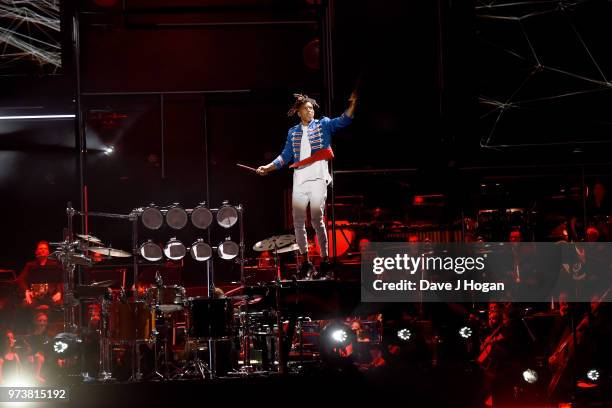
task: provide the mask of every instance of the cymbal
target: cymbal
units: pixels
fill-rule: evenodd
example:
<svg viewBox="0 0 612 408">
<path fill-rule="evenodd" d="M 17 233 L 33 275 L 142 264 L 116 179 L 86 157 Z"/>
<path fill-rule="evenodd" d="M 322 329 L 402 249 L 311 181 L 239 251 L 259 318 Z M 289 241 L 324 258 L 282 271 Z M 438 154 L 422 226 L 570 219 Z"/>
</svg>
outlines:
<svg viewBox="0 0 612 408">
<path fill-rule="evenodd" d="M 70 257 L 70 261 L 75 264 L 78 265 L 87 266 L 91 266 L 92 262 L 91 258 L 86 256 L 82 254 L 71 254 Z"/>
<path fill-rule="evenodd" d="M 68 257 L 68 261 L 76 265 L 87 266 L 92 266 L 92 259 L 84 254 L 76 253 L 71 253 Z M 49 259 L 57 260 L 58 261 L 62 261 L 62 252 L 58 251 L 55 251 L 49 255 Z"/>
<path fill-rule="evenodd" d="M 295 243 L 283 248 L 277 250 L 277 253 L 281 254 L 282 253 L 294 252 L 299 250 L 299 246 Z"/>
<path fill-rule="evenodd" d="M 89 286 L 96 287 L 109 287 L 113 285 L 114 281 L 112 280 L 103 280 L 105 281 L 94 282 L 89 285 Z"/>
<path fill-rule="evenodd" d="M 100 254 L 105 256 L 122 258 L 131 257 L 132 255 L 128 252 L 122 250 L 110 248 L 102 247 L 89 247 L 88 250 L 92 252 Z"/>
<path fill-rule="evenodd" d="M 295 243 L 295 236 L 291 234 L 284 235 L 273 236 L 267 239 L 258 242 L 253 246 L 253 250 L 260 252 L 265 251 L 270 251 L 276 248 L 283 248 L 292 244 Z"/>
<path fill-rule="evenodd" d="M 75 234 L 78 239 L 91 243 L 102 244 L 102 241 L 98 238 L 94 236 L 91 235 Z"/>
</svg>

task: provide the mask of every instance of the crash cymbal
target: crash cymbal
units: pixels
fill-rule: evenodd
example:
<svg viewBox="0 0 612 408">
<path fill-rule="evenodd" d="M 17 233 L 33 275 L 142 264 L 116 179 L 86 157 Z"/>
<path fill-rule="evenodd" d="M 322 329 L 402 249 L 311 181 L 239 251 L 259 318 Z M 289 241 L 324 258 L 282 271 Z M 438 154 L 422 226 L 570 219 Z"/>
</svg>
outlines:
<svg viewBox="0 0 612 408">
<path fill-rule="evenodd" d="M 91 235 L 75 234 L 77 238 L 78 238 L 83 241 L 90 242 L 88 243 L 102 244 L 102 241 L 98 238 L 94 236 Z"/>
<path fill-rule="evenodd" d="M 130 253 L 122 250 L 110 248 L 102 247 L 89 247 L 88 250 L 92 252 L 100 254 L 104 256 L 113 257 L 124 258 L 133 256 Z"/>
<path fill-rule="evenodd" d="M 273 236 L 267 239 L 258 242 L 253 246 L 253 250 L 260 252 L 265 251 L 270 251 L 276 248 L 283 248 L 292 244 L 295 243 L 295 236 L 291 234 L 284 235 Z"/>
</svg>

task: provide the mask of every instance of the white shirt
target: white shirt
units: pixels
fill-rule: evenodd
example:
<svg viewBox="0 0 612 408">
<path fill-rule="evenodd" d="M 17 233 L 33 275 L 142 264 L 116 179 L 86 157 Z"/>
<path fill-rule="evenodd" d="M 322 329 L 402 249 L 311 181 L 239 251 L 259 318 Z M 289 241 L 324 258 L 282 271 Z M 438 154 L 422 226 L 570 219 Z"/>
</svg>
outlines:
<svg viewBox="0 0 612 408">
<path fill-rule="evenodd" d="M 322 179 L 328 184 L 331 182 L 331 177 L 329 173 L 328 160 L 319 160 L 312 163 L 295 169 L 294 171 L 293 182 L 294 186 L 300 185 L 307 181 Z M 299 161 L 303 160 L 311 156 L 311 147 L 308 135 L 308 126 L 302 125 L 302 135 L 300 149 L 300 154 Z"/>
</svg>

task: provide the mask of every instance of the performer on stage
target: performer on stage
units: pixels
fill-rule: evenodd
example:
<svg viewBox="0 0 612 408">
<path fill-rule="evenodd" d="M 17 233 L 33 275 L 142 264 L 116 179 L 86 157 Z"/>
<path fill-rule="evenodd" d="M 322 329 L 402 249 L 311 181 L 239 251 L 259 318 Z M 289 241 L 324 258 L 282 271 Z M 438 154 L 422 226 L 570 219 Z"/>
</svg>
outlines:
<svg viewBox="0 0 612 408">
<path fill-rule="evenodd" d="M 314 119 L 315 108 L 320 108 L 316 101 L 306 95 L 294 94 L 296 100 L 289 112 L 288 116 L 299 115 L 300 123 L 289 129 L 284 149 L 280 155 L 270 163 L 257 169 L 257 173 L 262 176 L 279 169 L 293 162 L 294 171 L 293 180 L 292 207 L 293 220 L 297 244 L 303 259 L 299 278 L 325 278 L 330 271 L 330 265 L 328 257 L 328 241 L 324 217 L 325 202 L 327 195 L 327 187 L 331 181 L 328 164 L 328 160 L 334 157 L 331 148 L 331 137 L 336 131 L 349 125 L 352 121 L 357 99 L 355 91 L 349 99 L 350 103 L 345 112 L 339 117 L 332 119 L 325 117 Z M 320 248 L 322 260 L 319 271 L 315 271 L 314 267 L 308 256 L 308 244 L 305 224 L 306 218 L 306 209 L 310 202 L 311 223 L 316 232 Z"/>
</svg>

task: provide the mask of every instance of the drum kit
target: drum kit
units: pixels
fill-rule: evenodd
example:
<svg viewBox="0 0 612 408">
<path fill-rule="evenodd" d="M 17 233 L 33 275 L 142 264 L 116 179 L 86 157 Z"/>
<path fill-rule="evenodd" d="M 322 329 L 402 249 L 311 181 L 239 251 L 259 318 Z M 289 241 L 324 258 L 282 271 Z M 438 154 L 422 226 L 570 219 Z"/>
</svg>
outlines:
<svg viewBox="0 0 612 408">
<path fill-rule="evenodd" d="M 207 270 L 208 296 L 188 297 L 185 287 L 178 285 L 165 285 L 158 271 L 153 285 L 141 291 L 138 283 L 131 292 L 123 285 L 119 290 L 111 291 L 112 281 L 95 282 L 88 285 L 77 285 L 77 266 L 90 267 L 95 263 L 106 260 L 131 258 L 134 264 L 134 282 L 138 282 L 138 263 L 151 260 L 152 249 L 163 249 L 149 240 L 141 245 L 138 241 L 138 221 L 150 229 L 161 228 L 159 212 L 150 208 L 136 209 L 127 215 L 89 212 L 87 216 L 122 219 L 130 222 L 133 227 L 131 252 L 104 245 L 102 240 L 91 234 L 72 234 L 72 216 L 86 214 L 74 210 L 69 203 L 67 210 L 68 226 L 64 241 L 50 244 L 56 248 L 52 255 L 62 264 L 64 271 L 64 334 L 79 335 L 82 324 L 78 310 L 81 302 L 92 304 L 100 311 L 98 328 L 100 369 L 98 377 L 100 381 L 113 380 L 113 351 L 121 349 L 131 355 L 131 382 L 145 379 L 141 365 L 140 352 L 153 349 L 154 368 L 147 380 L 166 380 L 184 378 L 215 378 L 222 359 L 234 362 L 230 355 L 238 356 L 233 367 L 242 365 L 236 373 L 243 375 L 257 373 L 258 368 L 283 371 L 286 366 L 280 348 L 284 330 L 280 312 L 280 288 L 283 284 L 280 272 L 280 256 L 295 256 L 297 268 L 299 251 L 295 236 L 290 234 L 276 235 L 255 243 L 253 250 L 257 252 L 269 251 L 274 261 L 275 279 L 266 281 L 268 290 L 266 296 L 251 293 L 244 277 L 243 234 L 240 229 L 240 245 L 226 239 L 222 244 L 231 243 L 234 247 L 220 245 L 215 249 L 220 259 L 235 259 L 241 266 L 241 293 L 227 293 L 228 296 L 219 296 L 214 289 L 212 272 Z M 231 228 L 242 215 L 242 209 L 225 204 L 218 209 L 196 208 L 188 211 L 187 220 L 177 206 L 162 210 L 161 222 L 175 229 L 184 226 L 190 218 L 195 228 L 208 227 L 216 215 L 219 225 L 225 229 Z M 185 336 L 184 364 L 177 365 L 171 345 L 178 344 L 176 333 L 182 329 Z M 213 248 L 201 239 L 195 243 L 207 244 L 209 252 L 196 249 L 194 259 L 200 258 L 211 259 Z M 171 260 L 176 254 L 171 245 L 172 238 L 161 255 Z M 199 358 L 205 349 L 209 358 Z M 265 350 L 266 357 L 257 356 Z M 183 246 L 186 252 L 194 250 Z"/>
<path fill-rule="evenodd" d="M 215 369 L 199 359 L 196 352 L 195 360 L 187 361 L 185 367 L 171 371 L 169 359 L 169 344 L 168 333 L 172 332 L 176 326 L 177 321 L 186 321 L 187 344 L 230 339 L 234 332 L 234 311 L 231 298 L 187 297 L 185 287 L 177 285 L 164 285 L 158 271 L 155 285 L 145 289 L 143 293 L 134 292 L 134 297 L 128 298 L 123 287 L 117 296 L 112 296 L 112 292 L 107 288 L 115 282 L 107 281 L 77 286 L 75 292 L 80 300 L 92 300 L 100 306 L 101 314 L 100 339 L 100 360 L 102 364 L 99 379 L 103 381 L 112 380 L 111 351 L 118 346 L 126 346 L 132 351 L 132 375 L 129 379 L 135 381 L 143 379 L 140 364 L 140 346 L 144 344 L 154 345 L 154 357 L 155 367 L 153 379 L 162 379 L 183 378 L 192 374 L 214 377 Z M 105 259 L 126 258 L 131 256 L 129 252 L 104 246 L 101 240 L 94 236 L 76 234 L 77 240 L 73 246 L 81 254 L 73 253 L 72 257 L 81 260 L 80 264 L 91 265 L 91 254 L 100 255 Z M 162 357 L 166 371 L 162 374 L 158 367 L 158 362 Z M 157 350 L 158 337 L 163 344 L 161 357 Z M 198 368 L 194 371 L 188 370 L 190 366 Z M 165 335 L 160 339 L 160 333 L 163 329 Z M 57 259 L 63 256 L 59 253 L 55 253 Z"/>
<path fill-rule="evenodd" d="M 143 295 L 128 299 L 124 296 L 114 299 L 104 298 L 101 305 L 102 315 L 101 345 L 105 349 L 101 351 L 101 359 L 103 363 L 101 379 L 108 380 L 112 379 L 109 357 L 110 350 L 118 346 L 128 346 L 131 350 L 133 358 L 131 381 L 143 380 L 140 364 L 140 345 L 154 345 L 154 371 L 151 379 L 168 379 L 198 376 L 214 378 L 216 374 L 216 367 L 201 360 L 196 351 L 194 357 L 188 347 L 194 343 L 198 345 L 210 341 L 221 341 L 230 339 L 234 334 L 234 309 L 230 298 L 187 297 L 184 287 L 177 285 L 163 285 L 158 273 L 156 285 L 146 289 Z M 172 334 L 183 321 L 186 332 L 186 361 L 184 367 L 172 369 L 170 346 L 172 342 Z M 162 373 L 157 364 L 161 359 L 165 368 Z M 158 343 L 162 343 L 161 353 L 158 352 Z"/>
</svg>

